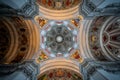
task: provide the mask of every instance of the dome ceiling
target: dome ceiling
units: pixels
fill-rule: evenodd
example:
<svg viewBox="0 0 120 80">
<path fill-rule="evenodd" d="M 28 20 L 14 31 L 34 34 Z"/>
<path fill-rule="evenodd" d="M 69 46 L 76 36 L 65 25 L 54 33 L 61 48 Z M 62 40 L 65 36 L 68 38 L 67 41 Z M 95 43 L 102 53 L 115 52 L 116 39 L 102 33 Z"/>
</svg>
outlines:
<svg viewBox="0 0 120 80">
<path fill-rule="evenodd" d="M 77 29 L 75 29 L 75 27 L 70 24 L 66 21 L 56 22 L 57 21 L 52 21 L 50 22 L 46 25 L 45 25 L 44 29 L 41 30 L 41 37 L 42 41 L 41 46 L 42 49 L 46 50 L 47 53 L 52 55 L 49 56 L 55 56 L 53 57 L 57 56 L 62 55 L 67 57 L 72 51 L 73 53 L 73 50 L 78 49 L 77 38 Z"/>
<path fill-rule="evenodd" d="M 112 7 L 112 11 L 120 12 L 116 9 L 120 6 L 116 3 L 109 6 L 108 4 L 113 3 L 105 0 L 99 1 L 101 0 L 25 0 L 27 1 L 22 0 L 18 2 L 14 0 L 7 7 L 8 1 L 6 5 L 1 5 L 1 12 L 4 17 L 1 16 L 0 21 L 0 63 L 4 63 L 6 65 L 10 65 L 15 67 L 19 64 L 20 66 L 18 66 L 19 72 L 22 71 L 22 74 L 26 73 L 27 77 L 39 80 L 81 80 L 86 79 L 84 80 L 90 79 L 97 80 L 97 78 L 108 80 L 104 75 L 109 75 L 101 71 L 103 70 L 114 74 L 114 70 L 117 71 L 117 68 L 113 67 L 116 62 L 120 60 L 120 17 L 116 16 L 107 16 L 106 12 L 110 13 Z M 24 68 L 21 67 L 21 61 L 22 62 L 27 64 L 23 64 Z M 13 9 L 17 6 L 15 5 L 19 6 L 19 9 Z M 13 4 L 14 8 L 10 7 L 11 4 Z M 16 68 L 12 69 L 6 72 L 8 72 Z M 25 5 L 21 5 L 22 2 Z M 6 7 L 3 10 L 2 7 Z M 10 15 L 8 15 L 9 11 L 10 11 Z M 102 14 L 104 16 L 99 16 Z M 10 76 L 12 75 L 8 75 L 8 77 Z"/>
</svg>

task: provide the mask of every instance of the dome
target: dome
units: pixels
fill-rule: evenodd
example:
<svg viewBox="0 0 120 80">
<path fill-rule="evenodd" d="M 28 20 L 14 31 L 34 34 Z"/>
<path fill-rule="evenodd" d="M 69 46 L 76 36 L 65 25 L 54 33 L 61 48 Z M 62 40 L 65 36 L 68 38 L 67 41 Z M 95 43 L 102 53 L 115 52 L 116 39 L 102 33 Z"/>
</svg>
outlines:
<svg viewBox="0 0 120 80">
<path fill-rule="evenodd" d="M 71 24 L 67 21 L 49 21 L 41 30 L 41 49 L 43 49 L 46 53 L 50 54 L 51 57 L 59 56 L 62 55 L 60 56 L 65 56 L 67 57 L 72 52 L 78 48 L 77 41 L 76 39 L 78 31 L 77 30 L 74 25 Z"/>
</svg>

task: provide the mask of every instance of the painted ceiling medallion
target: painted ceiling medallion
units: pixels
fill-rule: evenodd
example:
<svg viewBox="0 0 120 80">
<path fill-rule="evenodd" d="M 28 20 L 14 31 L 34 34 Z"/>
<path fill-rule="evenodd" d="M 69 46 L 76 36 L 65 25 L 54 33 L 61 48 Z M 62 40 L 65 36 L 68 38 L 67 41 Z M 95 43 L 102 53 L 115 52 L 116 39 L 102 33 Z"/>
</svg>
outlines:
<svg viewBox="0 0 120 80">
<path fill-rule="evenodd" d="M 77 75 L 79 74 L 75 72 L 70 70 L 64 69 L 60 69 L 62 68 L 58 69 L 60 68 L 52 70 L 46 72 L 40 76 L 38 80 L 83 80 L 81 75 Z"/>
<path fill-rule="evenodd" d="M 74 26 L 75 25 L 73 25 L 68 21 L 59 21 L 57 22 L 53 21 L 49 21 L 51 22 L 47 22 L 49 23 L 45 25 L 45 26 L 41 31 L 41 47 L 44 51 L 45 52 L 52 57 L 57 57 L 61 56 L 68 57 L 70 53 L 74 51 L 78 48 L 77 41 L 77 35 L 78 31 L 77 30 Z"/>
<path fill-rule="evenodd" d="M 40 26 L 41 29 L 47 22 L 47 20 L 42 18 L 43 17 L 36 16 L 35 19 L 36 23 Z"/>
<path fill-rule="evenodd" d="M 81 57 L 80 52 L 81 51 L 77 50 L 71 55 L 71 59 L 73 59 L 81 63 L 83 62 L 83 58 Z"/>
<path fill-rule="evenodd" d="M 56 10 L 60 10 L 67 9 L 73 7 L 77 5 L 82 1 L 80 0 L 37 0 L 38 4 L 47 8 Z"/>
<path fill-rule="evenodd" d="M 44 61 L 48 59 L 48 56 L 42 51 L 40 51 L 40 54 L 36 60 L 37 63 L 42 63 L 40 62 Z"/>
</svg>

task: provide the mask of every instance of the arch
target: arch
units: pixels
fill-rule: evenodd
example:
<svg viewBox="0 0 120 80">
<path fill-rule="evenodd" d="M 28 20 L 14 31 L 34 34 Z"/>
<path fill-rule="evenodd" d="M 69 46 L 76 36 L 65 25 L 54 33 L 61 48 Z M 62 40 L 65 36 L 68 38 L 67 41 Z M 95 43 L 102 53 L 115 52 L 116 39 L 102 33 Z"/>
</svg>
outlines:
<svg viewBox="0 0 120 80">
<path fill-rule="evenodd" d="M 40 74 L 41 74 L 47 71 L 52 69 L 59 68 L 69 69 L 74 71 L 78 73 L 80 73 L 79 70 L 79 63 L 77 63 L 74 61 L 63 58 L 56 58 L 54 59 L 53 59 L 45 61 L 41 64 L 40 65 Z"/>
<path fill-rule="evenodd" d="M 20 17 L 13 17 L 9 18 L 5 17 L 2 17 L 1 19 L 3 23 L 9 31 L 10 39 L 9 38 L 10 44 L 9 49 L 4 55 L 4 57 L 3 57 L 1 62 L 6 63 L 14 63 L 24 61 L 24 60 L 31 59 L 35 52 L 37 52 L 39 48 L 40 37 L 39 36 L 39 29 L 35 26 L 31 20 L 24 20 L 24 18 Z M 6 34 L 5 36 L 7 36 Z"/>
</svg>

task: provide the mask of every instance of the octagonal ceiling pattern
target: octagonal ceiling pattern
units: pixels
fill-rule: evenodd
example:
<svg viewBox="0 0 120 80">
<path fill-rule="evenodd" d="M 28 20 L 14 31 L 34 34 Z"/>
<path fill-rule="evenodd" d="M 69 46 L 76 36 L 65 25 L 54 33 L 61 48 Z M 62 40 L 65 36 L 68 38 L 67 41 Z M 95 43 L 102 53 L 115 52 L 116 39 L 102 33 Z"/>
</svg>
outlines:
<svg viewBox="0 0 120 80">
<path fill-rule="evenodd" d="M 72 52 L 76 49 L 78 49 L 79 44 L 78 46 L 77 41 L 78 41 L 77 38 L 77 33 L 78 33 L 77 29 L 73 28 L 75 27 L 68 22 L 66 21 L 61 21 L 59 22 L 55 21 L 51 21 L 46 25 L 45 25 L 44 29 L 41 30 L 41 40 L 42 38 L 41 43 L 41 48 L 49 54 L 50 54 L 51 57 L 62 56 L 66 57 Z"/>
</svg>

